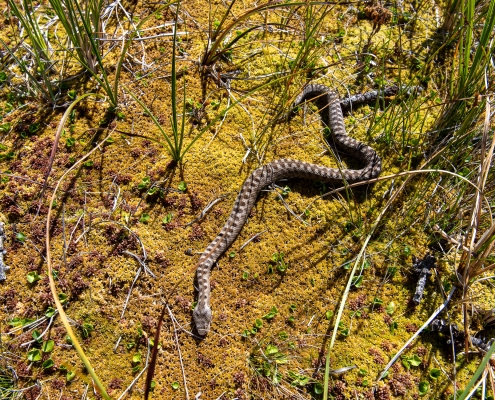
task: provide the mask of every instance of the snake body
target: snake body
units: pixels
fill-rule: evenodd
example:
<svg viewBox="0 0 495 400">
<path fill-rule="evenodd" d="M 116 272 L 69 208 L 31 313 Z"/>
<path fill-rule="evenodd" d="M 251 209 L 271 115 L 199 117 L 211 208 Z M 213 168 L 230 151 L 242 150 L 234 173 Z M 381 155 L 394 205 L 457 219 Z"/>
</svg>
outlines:
<svg viewBox="0 0 495 400">
<path fill-rule="evenodd" d="M 330 129 L 330 135 L 328 139 L 330 145 L 362 162 L 364 167 L 358 170 L 332 168 L 291 159 L 282 159 L 276 160 L 257 169 L 246 179 L 237 197 L 232 211 L 227 221 L 219 234 L 209 245 L 198 261 L 196 275 L 198 294 L 198 301 L 193 313 L 193 320 L 199 335 L 203 336 L 207 334 L 210 328 L 212 314 L 210 304 L 210 270 L 218 259 L 234 241 L 244 225 L 260 191 L 269 185 L 283 178 L 302 178 L 333 183 L 341 183 L 345 181 L 349 184 L 372 179 L 378 176 L 381 171 L 381 159 L 372 148 L 346 135 L 342 109 L 338 95 L 327 87 L 322 85 L 313 84 L 306 86 L 302 93 L 295 99 L 294 108 L 307 100 L 313 100 L 320 111 L 322 123 Z"/>
</svg>

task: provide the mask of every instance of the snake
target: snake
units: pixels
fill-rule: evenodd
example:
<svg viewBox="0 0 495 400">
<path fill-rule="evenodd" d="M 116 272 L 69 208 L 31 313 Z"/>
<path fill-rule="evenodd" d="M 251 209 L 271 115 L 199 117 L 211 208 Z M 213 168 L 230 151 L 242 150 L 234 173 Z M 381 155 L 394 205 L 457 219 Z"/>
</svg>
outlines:
<svg viewBox="0 0 495 400">
<path fill-rule="evenodd" d="M 197 333 L 203 337 L 208 334 L 212 320 L 210 278 L 210 271 L 219 258 L 231 245 L 239 234 L 249 215 L 261 190 L 281 179 L 292 178 L 301 178 L 336 184 L 350 184 L 370 180 L 379 176 L 381 172 L 381 159 L 373 148 L 352 138 L 347 135 L 344 122 L 343 109 L 348 109 L 354 104 L 368 102 L 375 100 L 382 94 L 388 95 L 396 93 L 396 87 L 390 87 L 381 92 L 374 91 L 359 95 L 354 100 L 341 101 L 337 93 L 326 86 L 319 84 L 308 84 L 295 100 L 289 117 L 295 113 L 298 106 L 307 101 L 313 101 L 318 108 L 322 124 L 330 129 L 326 140 L 330 146 L 360 161 L 363 165 L 363 169 L 352 169 L 332 168 L 291 159 L 277 159 L 254 170 L 245 181 L 236 199 L 232 210 L 224 226 L 214 240 L 210 243 L 202 254 L 197 264 L 196 275 L 196 280 L 198 296 L 196 306 L 193 311 L 193 320 Z"/>
</svg>

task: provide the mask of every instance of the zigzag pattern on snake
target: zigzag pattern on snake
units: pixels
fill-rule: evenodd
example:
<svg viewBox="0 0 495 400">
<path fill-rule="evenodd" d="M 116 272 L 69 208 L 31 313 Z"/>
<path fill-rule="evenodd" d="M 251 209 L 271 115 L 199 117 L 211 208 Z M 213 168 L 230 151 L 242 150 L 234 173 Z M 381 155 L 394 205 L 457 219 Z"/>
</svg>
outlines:
<svg viewBox="0 0 495 400">
<path fill-rule="evenodd" d="M 193 318 L 198 334 L 202 336 L 206 335 L 210 329 L 212 314 L 210 304 L 210 270 L 218 259 L 234 241 L 244 225 L 260 191 L 269 185 L 283 178 L 302 178 L 333 183 L 341 183 L 345 181 L 349 184 L 368 180 L 378 177 L 381 171 L 381 159 L 372 148 L 346 135 L 342 107 L 348 107 L 355 102 L 349 101 L 341 103 L 337 94 L 327 87 L 322 85 L 313 84 L 306 86 L 302 93 L 295 100 L 294 107 L 308 100 L 312 100 L 319 109 L 321 119 L 323 124 L 330 128 L 330 136 L 327 140 L 331 146 L 362 162 L 364 167 L 358 170 L 332 168 L 291 159 L 282 159 L 276 160 L 257 169 L 246 179 L 238 195 L 231 213 L 227 221 L 219 234 L 204 251 L 197 265 L 196 277 L 198 288 L 198 301 L 193 313 Z M 363 97 L 367 103 L 376 99 L 381 94 L 376 92 L 371 92 L 357 97 L 357 104 Z M 385 95 L 394 94 L 397 90 L 394 86 L 385 90 Z"/>
</svg>

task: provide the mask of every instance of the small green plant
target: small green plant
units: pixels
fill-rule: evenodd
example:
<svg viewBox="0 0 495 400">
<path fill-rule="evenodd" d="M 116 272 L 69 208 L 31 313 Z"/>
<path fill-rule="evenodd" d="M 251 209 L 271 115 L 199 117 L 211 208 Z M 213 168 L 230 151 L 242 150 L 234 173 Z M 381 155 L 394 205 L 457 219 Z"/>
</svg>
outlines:
<svg viewBox="0 0 495 400">
<path fill-rule="evenodd" d="M 287 269 L 287 265 L 285 261 L 284 260 L 284 253 L 280 252 L 281 253 L 274 253 L 272 256 L 271 261 L 276 265 L 278 270 L 281 272 L 285 272 Z"/>
<path fill-rule="evenodd" d="M 171 386 L 173 390 L 178 390 L 180 388 L 180 384 L 176 381 L 175 380 L 172 384 L 171 382 Z"/>
<path fill-rule="evenodd" d="M 440 369 L 434 368 L 432 370 L 431 368 L 429 375 L 431 379 L 436 380 L 441 376 L 441 372 Z"/>
<path fill-rule="evenodd" d="M 270 320 L 274 318 L 278 313 L 278 310 L 274 305 L 269 312 L 262 317 L 263 319 Z"/>
<path fill-rule="evenodd" d="M 26 235 L 24 233 L 20 232 L 19 231 L 16 235 L 16 239 L 20 242 L 24 244 L 26 240 Z"/>
<path fill-rule="evenodd" d="M 49 340 L 44 342 L 43 343 L 41 348 L 43 352 L 44 353 L 49 353 L 54 350 L 55 343 L 53 340 Z"/>
<path fill-rule="evenodd" d="M 87 339 L 93 331 L 94 330 L 94 326 L 92 324 L 84 322 L 80 327 L 81 333 L 83 339 Z"/>
<path fill-rule="evenodd" d="M 145 176 L 142 180 L 138 185 L 138 189 L 141 190 L 147 189 L 150 185 L 151 183 L 150 178 L 149 176 Z"/>
<path fill-rule="evenodd" d="M 173 215 L 174 214 L 170 213 L 168 214 L 163 218 L 162 223 L 166 225 L 167 224 L 168 224 L 172 221 Z"/>
<path fill-rule="evenodd" d="M 325 316 L 327 320 L 330 320 L 333 316 L 334 315 L 333 311 L 329 310 L 327 312 L 326 310 Z"/>
<path fill-rule="evenodd" d="M 143 223 L 147 223 L 149 222 L 151 217 L 150 216 L 149 214 L 145 213 L 143 213 L 140 218 L 139 221 Z"/>
<path fill-rule="evenodd" d="M 429 389 L 429 385 L 428 382 L 423 381 L 419 383 L 418 388 L 419 394 L 422 396 L 426 395 Z"/>
<path fill-rule="evenodd" d="M 31 284 L 35 283 L 36 282 L 41 279 L 40 275 L 35 271 L 32 271 L 28 273 L 26 277 L 28 282 Z"/>
<path fill-rule="evenodd" d="M 54 367 L 55 364 L 54 361 L 50 358 L 46 360 L 42 363 L 42 368 L 46 370 L 51 368 Z"/>
<path fill-rule="evenodd" d="M 187 183 L 183 181 L 181 181 L 178 186 L 178 190 L 183 191 L 181 192 L 186 192 L 187 190 Z"/>
<path fill-rule="evenodd" d="M 411 356 L 403 355 L 402 358 L 402 362 L 403 366 L 407 369 L 409 369 L 412 367 L 416 367 L 420 365 L 421 365 L 422 360 L 415 354 Z"/>
<path fill-rule="evenodd" d="M 62 305 L 66 304 L 68 300 L 68 296 L 67 295 L 63 293 L 59 293 L 58 296 L 58 298 L 60 302 Z"/>
<path fill-rule="evenodd" d="M 41 354 L 40 350 L 35 348 L 28 351 L 27 357 L 28 361 L 35 362 L 40 361 L 42 357 Z"/>
<path fill-rule="evenodd" d="M 395 303 L 392 301 L 387 305 L 385 310 L 390 316 L 394 314 L 396 307 Z"/>
</svg>

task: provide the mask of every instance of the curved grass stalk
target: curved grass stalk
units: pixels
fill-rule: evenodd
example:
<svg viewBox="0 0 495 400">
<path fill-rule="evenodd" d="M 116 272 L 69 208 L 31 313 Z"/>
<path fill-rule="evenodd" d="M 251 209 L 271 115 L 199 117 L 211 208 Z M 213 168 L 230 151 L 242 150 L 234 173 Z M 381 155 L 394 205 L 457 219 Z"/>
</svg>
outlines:
<svg viewBox="0 0 495 400">
<path fill-rule="evenodd" d="M 49 204 L 47 216 L 45 242 L 46 250 L 47 273 L 49 280 L 49 284 L 56 307 L 62 322 L 78 354 L 86 369 L 92 377 L 94 384 L 97 388 L 101 396 L 106 400 L 110 400 L 110 396 L 106 392 L 105 388 L 90 363 L 77 339 L 77 337 L 71 327 L 62 305 L 59 299 L 54 280 L 51 260 L 50 243 L 50 225 L 53 205 L 55 201 L 58 189 L 63 179 L 94 152 L 101 147 L 110 136 L 110 133 L 96 146 L 79 160 L 61 176 L 54 188 Z M 70 112 L 69 108 L 65 113 L 65 114 L 60 123 L 62 127 Z M 77 99 L 74 103 L 75 103 L 82 99 Z"/>
</svg>

